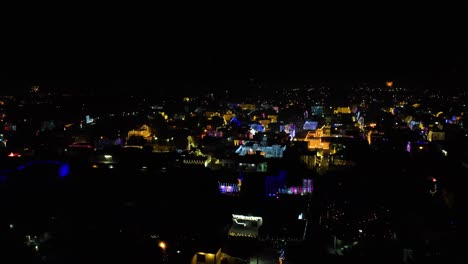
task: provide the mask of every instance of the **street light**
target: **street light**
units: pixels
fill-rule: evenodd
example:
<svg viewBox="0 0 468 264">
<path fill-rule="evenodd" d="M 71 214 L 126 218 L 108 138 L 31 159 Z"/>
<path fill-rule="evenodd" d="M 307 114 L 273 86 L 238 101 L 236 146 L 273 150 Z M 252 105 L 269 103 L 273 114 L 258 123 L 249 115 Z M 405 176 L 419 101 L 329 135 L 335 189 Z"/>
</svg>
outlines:
<svg viewBox="0 0 468 264">
<path fill-rule="evenodd" d="M 166 244 L 162 241 L 160 242 L 159 242 L 158 246 L 164 250 L 166 249 Z"/>
<path fill-rule="evenodd" d="M 165 242 L 164 241 L 160 241 L 158 244 L 158 245 L 162 250 L 162 255 L 163 263 L 166 263 L 167 258 L 166 254 L 166 250 L 167 246 Z"/>
</svg>

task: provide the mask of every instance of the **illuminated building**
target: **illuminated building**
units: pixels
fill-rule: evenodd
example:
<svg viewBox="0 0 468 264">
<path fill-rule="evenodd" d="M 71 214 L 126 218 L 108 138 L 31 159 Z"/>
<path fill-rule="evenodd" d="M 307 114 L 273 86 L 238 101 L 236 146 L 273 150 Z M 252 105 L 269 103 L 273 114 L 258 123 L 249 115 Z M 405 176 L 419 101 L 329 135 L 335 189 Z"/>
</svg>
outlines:
<svg viewBox="0 0 468 264">
<path fill-rule="evenodd" d="M 223 248 L 219 248 L 219 250 L 215 253 L 196 252 L 192 258 L 190 263 L 193 264 L 238 264 L 247 263 L 248 260 L 239 257 L 233 256 L 232 255 L 225 252 L 224 252 Z"/>
<path fill-rule="evenodd" d="M 311 115 L 321 116 L 323 113 L 323 106 L 311 106 Z"/>
<path fill-rule="evenodd" d="M 197 252 L 193 257 L 191 261 L 192 264 L 206 263 L 207 264 L 217 264 L 222 262 L 220 262 L 221 256 L 221 248 L 220 248 L 217 253 L 213 253 Z"/>
<path fill-rule="evenodd" d="M 309 153 L 305 153 L 300 155 L 300 160 L 306 165 L 308 169 L 313 169 L 315 166 L 317 162 L 316 159 L 317 159 L 316 154 L 317 156 L 317 152 L 311 152 Z"/>
<path fill-rule="evenodd" d="M 212 120 L 212 118 L 216 116 L 216 117 L 220 117 L 222 115 L 218 112 L 207 111 L 206 110 L 205 115 L 207 118 L 207 120 Z"/>
<path fill-rule="evenodd" d="M 241 104 L 239 105 L 243 111 L 252 111 L 256 109 L 256 105 L 254 104 Z"/>
<path fill-rule="evenodd" d="M 99 152 L 101 153 L 95 153 L 90 157 L 90 161 L 93 165 L 91 166 L 94 168 L 114 168 L 119 162 L 119 156 L 115 155 L 113 155 L 110 153 L 103 153 Z"/>
<path fill-rule="evenodd" d="M 312 179 L 303 179 L 303 183 L 302 186 L 292 186 L 284 188 L 279 188 L 278 191 L 279 194 L 284 194 L 301 195 L 310 194 L 313 192 L 313 188 Z"/>
<path fill-rule="evenodd" d="M 314 131 L 308 131 L 304 138 L 296 137 L 295 140 L 298 141 L 302 141 L 307 142 L 309 151 L 310 150 L 318 150 L 316 149 L 328 150 L 329 148 L 330 142 L 325 141 L 324 138 L 323 129 L 318 129 Z"/>
<path fill-rule="evenodd" d="M 301 195 L 311 194 L 313 191 L 313 183 L 312 179 L 302 179 L 302 185 L 298 186 L 287 186 L 286 181 L 287 183 L 287 175 L 286 171 L 280 171 L 279 175 L 271 176 L 266 176 L 265 181 L 266 196 L 271 197 L 276 197 L 280 194 Z"/>
<path fill-rule="evenodd" d="M 232 111 L 228 110 L 223 116 L 223 118 L 226 125 L 234 116 L 235 118 L 235 114 Z"/>
<path fill-rule="evenodd" d="M 278 115 L 268 115 L 267 118 L 270 119 L 271 123 L 277 123 L 278 119 Z"/>
<path fill-rule="evenodd" d="M 369 144 L 370 145 L 379 143 L 383 141 L 384 141 L 385 136 L 384 132 L 374 131 L 376 130 L 372 130 L 368 132 L 367 136 L 367 140 Z"/>
<path fill-rule="evenodd" d="M 237 169 L 242 172 L 266 172 L 267 170 L 267 164 L 266 158 L 262 155 L 258 153 L 254 154 L 256 155 L 251 155 L 239 156 L 236 158 L 237 164 Z"/>
<path fill-rule="evenodd" d="M 318 122 L 316 121 L 306 121 L 303 126 L 303 130 L 316 130 L 318 125 Z"/>
<path fill-rule="evenodd" d="M 280 126 L 280 132 L 284 132 L 288 134 L 291 140 L 296 136 L 296 128 L 294 124 L 285 124 Z"/>
<path fill-rule="evenodd" d="M 267 130 L 269 129 L 268 126 L 271 122 L 271 120 L 269 119 L 258 119 L 257 121 Z"/>
<path fill-rule="evenodd" d="M 330 166 L 341 167 L 352 167 L 356 165 L 355 162 L 350 160 L 346 158 L 346 155 L 338 153 L 334 153 L 336 154 L 330 155 Z"/>
<path fill-rule="evenodd" d="M 229 194 L 233 194 L 238 193 L 241 191 L 240 186 L 241 188 L 241 184 L 239 183 L 223 183 L 219 182 L 218 185 L 219 185 L 219 189 L 220 193 L 226 194 L 225 193 Z"/>
<path fill-rule="evenodd" d="M 260 124 L 256 123 L 250 125 L 250 133 L 253 137 L 256 133 L 260 132 L 264 132 L 265 131 L 264 127 Z"/>
<path fill-rule="evenodd" d="M 150 140 L 152 139 L 151 136 L 152 135 L 151 130 L 148 125 L 144 125 L 139 128 L 134 130 L 130 130 L 128 133 L 128 138 L 132 137 L 133 136 L 140 136 L 148 140 Z"/>
<path fill-rule="evenodd" d="M 3 134 L 0 134 L 0 149 L 3 149 L 7 147 L 7 140 L 5 139 Z"/>
<path fill-rule="evenodd" d="M 209 130 L 208 132 L 207 130 L 207 135 L 212 136 L 210 137 L 223 138 L 225 134 L 225 132 L 221 130 L 220 130 Z"/>
<path fill-rule="evenodd" d="M 427 136 L 428 141 L 432 142 L 433 141 L 444 141 L 445 139 L 445 132 L 441 131 L 436 131 L 430 130 Z"/>
<path fill-rule="evenodd" d="M 233 145 L 237 147 L 242 145 L 247 141 L 243 139 L 236 139 L 234 140 L 233 141 Z"/>
<path fill-rule="evenodd" d="M 190 135 L 188 136 L 187 137 L 187 151 L 189 151 L 193 148 L 196 148 L 197 146 L 196 142 L 195 142 L 193 137 Z"/>
<path fill-rule="evenodd" d="M 351 110 L 350 107 L 336 107 L 338 108 L 334 109 L 334 114 L 351 114 Z"/>
<path fill-rule="evenodd" d="M 266 192 L 266 196 L 276 196 L 280 188 L 284 188 L 286 185 L 286 175 L 287 175 L 286 171 L 280 171 L 278 175 L 268 176 L 266 176 L 265 181 Z"/>
<path fill-rule="evenodd" d="M 428 152 L 429 150 L 429 141 L 415 141 L 413 142 L 408 142 L 406 147 L 406 151 L 412 153 L 419 153 Z"/>
<path fill-rule="evenodd" d="M 259 228 L 263 225 L 263 221 L 262 217 L 240 215 L 236 214 L 232 214 L 232 220 L 233 222 L 230 228 L 229 233 L 229 237 L 241 237 L 252 238 L 256 239 L 259 234 Z"/>
<path fill-rule="evenodd" d="M 268 158 L 282 158 L 283 156 L 283 152 L 285 151 L 286 147 L 286 146 L 277 145 L 267 146 L 264 144 L 260 144 L 256 142 L 252 141 L 247 141 L 234 152 L 240 155 L 238 156 L 253 155 L 258 153 L 256 152 L 260 152 L 263 157 Z"/>
</svg>

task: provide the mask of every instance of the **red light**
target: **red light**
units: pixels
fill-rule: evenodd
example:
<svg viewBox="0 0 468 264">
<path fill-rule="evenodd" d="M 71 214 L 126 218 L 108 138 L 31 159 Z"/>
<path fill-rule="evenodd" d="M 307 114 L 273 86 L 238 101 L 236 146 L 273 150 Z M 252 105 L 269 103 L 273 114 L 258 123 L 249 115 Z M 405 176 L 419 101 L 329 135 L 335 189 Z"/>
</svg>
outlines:
<svg viewBox="0 0 468 264">
<path fill-rule="evenodd" d="M 433 177 L 432 178 L 432 182 L 437 182 L 437 179 Z"/>
<path fill-rule="evenodd" d="M 22 156 L 18 153 L 16 153 L 10 152 L 8 155 L 8 157 L 20 157 Z"/>
</svg>

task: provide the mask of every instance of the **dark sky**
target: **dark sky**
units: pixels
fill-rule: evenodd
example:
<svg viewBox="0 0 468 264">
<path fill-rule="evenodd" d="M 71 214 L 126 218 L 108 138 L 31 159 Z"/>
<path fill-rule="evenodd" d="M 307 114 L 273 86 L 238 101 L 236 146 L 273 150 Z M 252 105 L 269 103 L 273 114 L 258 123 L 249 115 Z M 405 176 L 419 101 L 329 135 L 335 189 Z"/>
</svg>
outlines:
<svg viewBox="0 0 468 264">
<path fill-rule="evenodd" d="M 7 86 L 16 80 L 48 80 L 60 86 L 64 83 L 74 90 L 79 89 L 133 89 L 135 81 L 139 87 L 158 85 L 182 90 L 199 85 L 216 85 L 227 80 L 248 80 L 252 78 L 271 81 L 393 79 L 434 82 L 463 75 L 466 71 L 466 41 L 462 22 L 464 6 L 457 6 L 446 3 L 415 5 L 399 4 L 375 6 L 350 4 L 336 8 L 334 3 L 326 9 L 326 15 L 322 14 L 322 7 L 311 7 L 310 12 L 300 13 L 275 13 L 264 19 L 259 12 L 252 15 L 257 16 L 256 22 L 244 20 L 244 16 L 233 16 L 222 20 L 223 14 L 203 22 L 188 19 L 176 24 L 177 19 L 154 21 L 150 24 L 138 23 L 133 24 L 117 23 L 105 27 L 93 26 L 89 30 L 76 27 L 48 34 L 41 31 L 35 36 L 23 34 L 25 41 L 19 46 L 12 45 L 13 52 L 9 52 L 5 69 L 0 70 L 0 77 Z"/>
</svg>

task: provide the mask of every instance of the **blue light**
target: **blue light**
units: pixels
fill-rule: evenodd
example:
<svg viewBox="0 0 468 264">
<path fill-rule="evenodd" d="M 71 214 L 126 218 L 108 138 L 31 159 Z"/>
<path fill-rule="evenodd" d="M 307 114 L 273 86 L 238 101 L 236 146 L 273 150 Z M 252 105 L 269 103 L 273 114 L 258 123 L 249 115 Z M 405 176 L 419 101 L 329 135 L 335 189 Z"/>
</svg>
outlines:
<svg viewBox="0 0 468 264">
<path fill-rule="evenodd" d="M 59 171 L 59 177 L 65 177 L 69 174 L 70 170 L 69 164 L 68 163 L 64 163 L 60 166 Z"/>
<path fill-rule="evenodd" d="M 232 124 L 234 123 L 235 125 L 240 126 L 241 126 L 241 121 L 240 121 L 235 117 L 233 117 L 230 121 L 229 123 Z"/>
<path fill-rule="evenodd" d="M 42 160 L 37 161 L 32 161 L 25 164 L 17 167 L 18 172 L 19 171 L 23 170 L 29 166 L 38 164 L 40 165 L 49 164 L 60 165 L 58 173 L 59 177 L 64 177 L 68 175 L 70 171 L 70 168 L 68 163 L 62 163 L 58 161 L 52 160 Z"/>
</svg>

